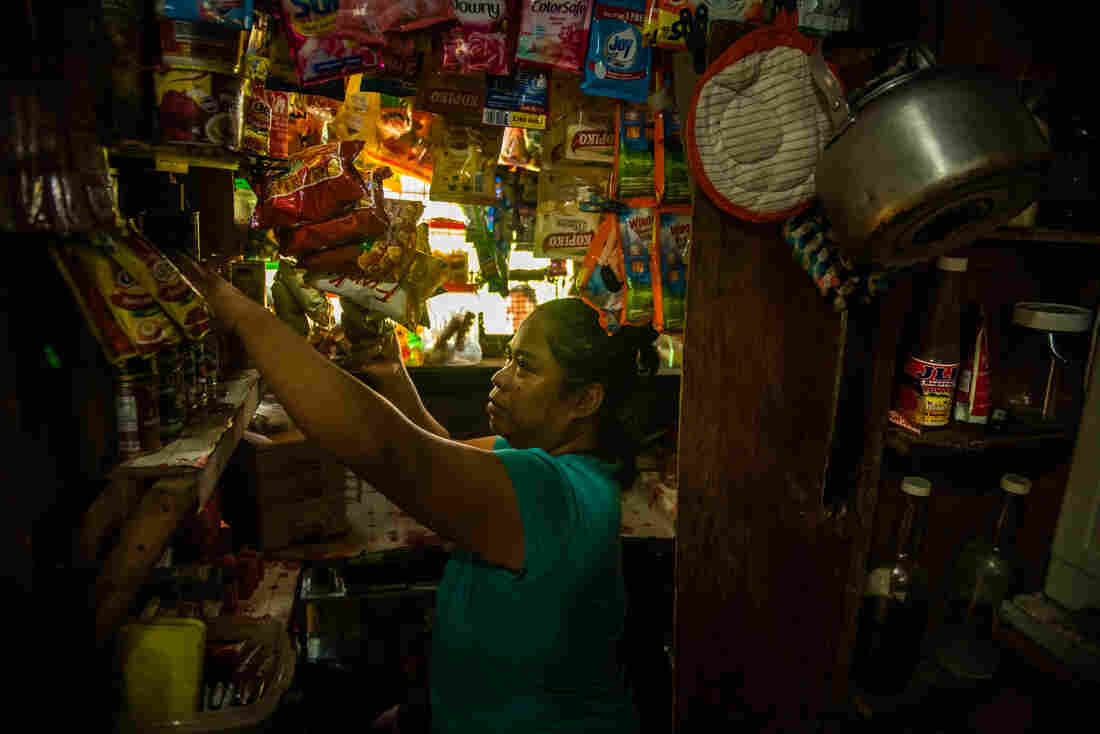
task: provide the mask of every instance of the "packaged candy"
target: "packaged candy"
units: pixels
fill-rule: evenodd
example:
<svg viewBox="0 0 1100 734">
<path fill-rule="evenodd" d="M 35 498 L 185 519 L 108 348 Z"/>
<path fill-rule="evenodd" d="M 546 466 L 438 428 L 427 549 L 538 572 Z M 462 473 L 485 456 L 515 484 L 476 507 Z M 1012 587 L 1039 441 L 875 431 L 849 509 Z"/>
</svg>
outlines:
<svg viewBox="0 0 1100 734">
<path fill-rule="evenodd" d="M 419 256 L 430 253 L 428 242 L 428 227 L 425 223 L 413 227 L 411 236 L 404 234 L 405 229 L 395 229 L 373 243 L 366 246 L 357 258 L 357 264 L 361 274 L 376 282 L 403 282 Z"/>
<path fill-rule="evenodd" d="M 620 327 L 626 293 L 626 279 L 623 254 L 616 214 L 607 212 L 602 217 L 597 231 L 592 239 L 581 270 L 577 276 L 580 297 L 599 314 L 600 323 L 608 333 L 613 333 Z"/>
<path fill-rule="evenodd" d="M 584 256 L 589 250 L 592 238 L 601 220 L 602 202 L 606 202 L 608 194 L 608 169 L 594 166 L 560 166 L 550 170 L 544 170 L 539 174 L 535 232 L 535 254 L 539 257 L 562 258 Z"/>
<path fill-rule="evenodd" d="M 187 337 L 193 340 L 201 340 L 209 330 L 209 314 L 201 297 L 173 264 L 131 224 L 128 230 L 115 236 L 102 231 L 92 234 L 92 242 L 103 250 L 133 277 L 139 285 L 148 292 Z"/>
<path fill-rule="evenodd" d="M 138 356 L 138 352 L 111 312 L 103 295 L 95 286 L 93 279 L 74 256 L 72 247 L 52 246 L 48 249 L 51 256 L 70 289 L 91 331 L 99 343 L 109 364 L 120 364 L 133 357 Z"/>
<path fill-rule="evenodd" d="M 150 293 L 146 290 L 117 262 L 97 247 L 85 246 L 73 248 L 73 253 L 106 302 L 112 314 L 140 356 L 154 355 L 162 347 L 179 343 L 181 339 L 177 329 Z"/>
<path fill-rule="evenodd" d="M 434 171 L 430 189 L 430 198 L 435 201 L 445 201 L 469 204 L 493 204 L 497 200 L 496 181 L 496 168 L 501 148 L 502 128 L 477 125 L 467 125 L 440 119 L 433 128 Z"/>
<path fill-rule="evenodd" d="M 487 82 L 484 105 L 481 122 L 490 125 L 497 125 L 537 129 L 545 129 L 548 117 L 549 74 L 545 70 L 533 69 L 522 69 L 508 77 L 489 77 Z"/>
<path fill-rule="evenodd" d="M 515 0 L 453 0 L 454 11 L 458 24 L 444 35 L 442 45 L 442 70 L 462 74 L 511 75 L 517 24 Z"/>
<path fill-rule="evenodd" d="M 266 80 L 269 73 L 271 62 L 271 44 L 274 27 L 273 18 L 269 13 L 258 11 L 252 14 L 251 27 L 248 31 L 242 68 L 242 75 L 247 79 L 253 79 Z"/>
<path fill-rule="evenodd" d="M 353 162 L 363 148 L 363 141 L 345 141 L 308 148 L 292 157 L 289 171 L 272 176 L 263 182 L 261 204 L 256 208 L 254 227 L 261 229 L 273 227 L 292 227 L 307 223 L 320 222 L 333 217 L 366 196 L 369 192 Z"/>
<path fill-rule="evenodd" d="M 385 232 L 389 226 L 389 220 L 384 207 L 383 180 L 391 175 L 389 169 L 382 166 L 364 177 L 365 196 L 348 211 L 321 222 L 303 225 L 289 230 L 284 230 L 279 233 L 281 252 L 286 255 L 297 255 L 308 251 L 323 250 L 378 236 Z"/>
<path fill-rule="evenodd" d="M 692 192 L 691 176 L 684 149 L 680 116 L 673 103 L 656 113 L 654 154 L 655 158 L 655 183 L 657 200 L 664 205 L 690 203 Z M 662 87 L 671 87 L 671 74 L 658 70 L 658 85 Z"/>
<path fill-rule="evenodd" d="M 236 150 L 241 146 L 244 99 L 243 80 L 237 77 L 205 71 L 189 70 L 170 70 L 165 72 L 154 72 L 154 87 L 157 106 L 157 119 L 160 141 L 167 143 L 222 145 Z"/>
<path fill-rule="evenodd" d="M 591 95 L 615 98 L 644 103 L 649 94 L 650 84 L 651 48 L 643 45 L 642 29 L 645 18 L 645 0 L 596 0 L 595 4 L 584 72 L 585 78 L 581 85 L 582 91 Z"/>
<path fill-rule="evenodd" d="M 180 20 L 161 20 L 160 25 L 161 50 L 160 65 L 176 69 L 199 70 L 231 75 L 240 73 L 248 34 L 240 29 L 207 23 L 198 23 Z"/>
<path fill-rule="evenodd" d="M 585 55 L 593 0 L 532 0 L 524 4 L 521 17 L 516 58 L 519 63 L 577 72 L 581 70 Z"/>
<path fill-rule="evenodd" d="M 651 324 L 654 314 L 654 294 L 650 250 L 653 243 L 654 220 L 653 211 L 648 208 L 626 210 L 618 215 L 619 233 L 624 261 L 624 270 L 627 281 L 627 288 L 622 323 L 637 326 Z"/>
<path fill-rule="evenodd" d="M 695 18 L 699 7 L 702 3 L 692 0 L 650 0 L 648 7 L 643 33 L 646 44 L 653 47 L 675 51 L 687 51 L 687 29 L 683 19 L 683 13 L 688 12 L 691 18 Z"/>
<path fill-rule="evenodd" d="M 156 11 L 161 16 L 180 20 L 199 21 L 206 23 L 216 23 L 242 29 L 248 29 L 252 26 L 253 0 L 157 0 Z"/>
<path fill-rule="evenodd" d="M 359 257 L 373 247 L 374 243 L 373 239 L 359 243 L 342 246 L 311 253 L 299 259 L 299 266 L 309 273 L 356 275 L 362 272 L 359 266 Z"/>
<path fill-rule="evenodd" d="M 655 196 L 654 175 L 655 164 L 653 138 L 653 115 L 647 106 L 624 102 L 618 105 L 618 133 L 616 137 L 615 166 L 615 198 L 621 201 L 635 200 L 634 204 L 651 203 Z"/>
<path fill-rule="evenodd" d="M 745 23 L 750 22 L 767 22 L 770 18 L 772 6 L 771 0 L 708 0 L 710 21 L 733 21 Z"/>
<path fill-rule="evenodd" d="M 682 332 L 684 327 L 688 266 L 692 236 L 692 217 L 689 209 L 659 211 L 652 252 L 651 272 L 654 279 L 654 326 L 660 332 Z"/>
</svg>

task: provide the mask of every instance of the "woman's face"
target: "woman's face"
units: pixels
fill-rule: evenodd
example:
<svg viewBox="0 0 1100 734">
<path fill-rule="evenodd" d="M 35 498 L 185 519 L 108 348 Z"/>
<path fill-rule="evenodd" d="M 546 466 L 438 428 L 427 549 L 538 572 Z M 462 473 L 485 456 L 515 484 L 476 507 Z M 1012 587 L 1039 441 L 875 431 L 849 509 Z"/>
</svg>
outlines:
<svg viewBox="0 0 1100 734">
<path fill-rule="evenodd" d="M 537 310 L 523 322 L 507 348 L 508 361 L 504 367 L 493 376 L 487 411 L 492 431 L 506 438 L 514 448 L 541 448 L 549 452 L 562 444 L 567 437 L 573 414 L 567 396 L 563 395 L 564 373 L 550 351 L 544 328 L 545 315 Z"/>
</svg>

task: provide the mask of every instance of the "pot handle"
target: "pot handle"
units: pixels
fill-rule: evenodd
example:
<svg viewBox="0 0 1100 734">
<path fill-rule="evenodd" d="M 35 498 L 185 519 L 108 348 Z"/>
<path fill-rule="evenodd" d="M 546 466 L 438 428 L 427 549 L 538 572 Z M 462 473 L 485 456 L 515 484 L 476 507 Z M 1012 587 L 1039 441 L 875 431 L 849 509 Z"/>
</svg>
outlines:
<svg viewBox="0 0 1100 734">
<path fill-rule="evenodd" d="M 843 133 L 855 120 L 850 107 L 838 80 L 828 68 L 822 53 L 822 43 L 818 42 L 815 46 L 814 53 L 809 56 L 809 70 L 815 85 L 824 98 L 826 115 L 830 118 L 834 138 Z"/>
</svg>

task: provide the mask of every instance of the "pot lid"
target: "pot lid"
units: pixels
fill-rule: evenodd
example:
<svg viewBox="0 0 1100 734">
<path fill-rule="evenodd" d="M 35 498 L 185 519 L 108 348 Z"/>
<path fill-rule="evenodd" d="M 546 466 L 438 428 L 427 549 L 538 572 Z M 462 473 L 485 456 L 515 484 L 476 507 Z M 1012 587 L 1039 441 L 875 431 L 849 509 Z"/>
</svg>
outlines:
<svg viewBox="0 0 1100 734">
<path fill-rule="evenodd" d="M 1081 333 L 1089 330 L 1092 320 L 1092 312 L 1088 309 L 1079 306 L 1053 303 L 1023 302 L 1015 304 L 1013 320 L 1016 324 L 1039 331 Z"/>
</svg>

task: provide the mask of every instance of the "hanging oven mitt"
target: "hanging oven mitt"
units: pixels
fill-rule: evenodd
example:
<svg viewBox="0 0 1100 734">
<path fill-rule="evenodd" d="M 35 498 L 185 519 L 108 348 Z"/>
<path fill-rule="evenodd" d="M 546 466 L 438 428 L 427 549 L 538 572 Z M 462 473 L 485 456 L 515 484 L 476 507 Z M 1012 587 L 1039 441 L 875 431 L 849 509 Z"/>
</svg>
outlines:
<svg viewBox="0 0 1100 734">
<path fill-rule="evenodd" d="M 810 72 L 809 59 L 815 48 L 812 40 L 797 31 L 797 13 L 782 9 L 776 16 L 774 25 L 762 27 L 743 36 L 711 64 L 697 85 L 685 128 L 689 161 L 698 182 L 717 206 L 741 219 L 756 222 L 781 221 L 805 209 L 816 194 L 814 171 L 821 153 L 832 132 L 831 124 L 820 102 Z"/>
<path fill-rule="evenodd" d="M 879 266 L 864 266 L 853 263 L 833 239 L 832 229 L 819 202 L 815 202 L 809 208 L 786 221 L 783 228 L 783 237 L 791 245 L 793 256 L 810 275 L 822 296 L 831 300 L 834 310 L 839 312 L 847 309 L 851 302 L 870 303 L 873 298 L 888 289 L 892 278 L 901 268 L 883 268 Z"/>
</svg>

